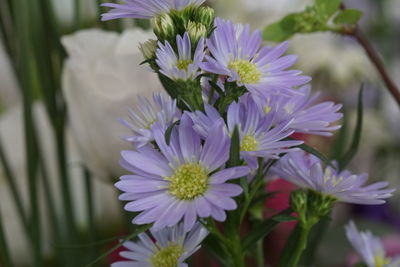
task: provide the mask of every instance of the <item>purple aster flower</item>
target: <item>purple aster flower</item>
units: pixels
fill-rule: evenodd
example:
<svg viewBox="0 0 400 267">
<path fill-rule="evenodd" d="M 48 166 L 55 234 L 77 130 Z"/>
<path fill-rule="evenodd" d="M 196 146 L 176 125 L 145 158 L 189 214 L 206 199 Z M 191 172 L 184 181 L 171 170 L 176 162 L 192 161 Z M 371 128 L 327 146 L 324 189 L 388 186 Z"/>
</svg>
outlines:
<svg viewBox="0 0 400 267">
<path fill-rule="evenodd" d="M 250 25 L 233 24 L 231 21 L 227 21 L 220 19 L 216 19 L 215 24 L 216 28 L 208 41 L 207 39 L 207 45 L 212 56 L 206 56 L 206 62 L 202 64 L 203 70 L 209 72 L 227 76 L 229 81 L 235 81 L 239 86 L 244 85 L 250 92 L 269 93 L 284 93 L 290 95 L 294 94 L 293 87 L 301 85 L 311 81 L 310 77 L 304 76 L 300 76 L 301 72 L 296 70 L 285 70 L 296 62 L 297 57 L 293 55 L 282 56 L 288 46 L 287 42 L 281 44 L 274 48 L 267 46 L 261 48 L 262 36 L 260 31 L 250 32 Z"/>
<path fill-rule="evenodd" d="M 392 259 L 387 256 L 383 246 L 380 239 L 368 231 L 364 232 L 360 232 L 352 220 L 345 228 L 347 237 L 350 242 L 362 259 L 365 264 L 369 267 L 396 267 L 400 266 L 400 257 Z"/>
<path fill-rule="evenodd" d="M 383 189 L 388 186 L 388 182 L 379 182 L 366 186 L 368 175 L 366 174 L 355 175 L 346 170 L 338 173 L 336 170 L 328 166 L 323 170 L 321 161 L 317 157 L 300 152 L 290 152 L 278 161 L 277 165 L 273 166 L 273 171 L 280 177 L 285 179 L 303 188 L 307 188 L 335 198 L 339 201 L 348 203 L 372 205 L 385 203 L 385 199 L 391 197 L 395 189 Z"/>
<path fill-rule="evenodd" d="M 231 135 L 237 125 L 240 137 L 240 143 L 241 157 L 248 163 L 251 168 L 257 168 L 257 158 L 260 157 L 268 159 L 275 159 L 279 158 L 279 154 L 294 150 L 294 146 L 300 145 L 304 141 L 294 140 L 283 140 L 295 132 L 289 128 L 291 121 L 284 121 L 278 124 L 274 124 L 275 113 L 264 114 L 256 104 L 251 96 L 247 94 L 241 97 L 238 103 L 234 102 L 229 106 L 227 114 L 227 129 Z M 205 114 L 199 111 L 190 114 L 195 124 L 194 128 L 201 136 L 209 136 L 208 132 L 211 125 L 221 118 L 217 110 L 210 105 L 206 105 L 205 110 Z"/>
<path fill-rule="evenodd" d="M 183 224 L 165 228 L 159 231 L 151 231 L 151 236 L 143 233 L 138 236 L 139 240 L 136 242 L 129 241 L 124 243 L 124 247 L 129 250 L 120 253 L 121 257 L 128 259 L 128 261 L 122 261 L 113 263 L 110 267 L 185 267 L 189 266 L 183 262 L 192 255 L 201 247 L 200 244 L 208 234 L 208 231 L 198 223 L 196 223 L 192 230 L 186 233 L 183 228 Z"/>
<path fill-rule="evenodd" d="M 339 125 L 332 126 L 331 124 L 337 121 L 343 117 L 343 113 L 337 112 L 341 109 L 342 105 L 331 102 L 316 103 L 319 96 L 319 94 L 311 95 L 311 89 L 310 85 L 306 85 L 297 90 L 302 94 L 296 94 L 290 97 L 283 95 L 270 94 L 262 96 L 254 96 L 254 99 L 260 107 L 267 114 L 271 112 L 275 113 L 275 123 L 279 124 L 280 122 L 291 120 L 290 128 L 299 133 L 313 134 L 327 136 L 331 136 L 332 132 L 342 127 Z"/>
<path fill-rule="evenodd" d="M 134 218 L 133 223 L 138 224 L 154 223 L 153 228 L 158 229 L 168 226 L 173 226 L 183 219 L 185 231 L 190 230 L 198 217 L 205 218 L 211 216 L 218 221 L 224 221 L 226 217 L 225 210 L 234 210 L 237 206 L 232 197 L 239 195 L 242 191 L 242 187 L 227 182 L 228 180 L 245 176 L 249 174 L 249 168 L 244 166 L 222 169 L 229 157 L 230 141 L 221 121 L 216 122 L 212 128 L 209 135 L 202 144 L 200 137 L 193 129 L 193 123 L 188 115 L 184 113 L 179 125 L 172 130 L 169 146 L 165 139 L 165 132 L 159 123 L 155 123 L 152 128 L 156 143 L 161 152 L 149 146 L 142 147 L 135 151 L 122 151 L 121 165 L 135 174 L 123 176 L 115 186 L 125 193 L 120 196 L 121 200 L 130 201 L 124 208 L 129 211 L 141 213 Z"/>
<path fill-rule="evenodd" d="M 192 52 L 191 41 L 188 33 L 186 32 L 183 37 L 177 35 L 176 40 L 178 51 L 178 56 L 168 41 L 166 41 L 164 46 L 160 41 L 159 44 L 159 48 L 156 53 L 156 62 L 160 68 L 160 72 L 166 76 L 170 78 L 175 80 L 179 79 L 186 80 L 195 78 L 200 74 L 199 69 L 199 64 L 202 62 L 205 55 L 204 46 L 204 40 L 205 39 L 201 38 L 194 53 L 194 57 L 192 59 Z"/>
<path fill-rule="evenodd" d="M 103 3 L 102 6 L 114 8 L 107 13 L 102 14 L 102 21 L 110 20 L 120 18 L 129 18 L 150 19 L 159 15 L 163 13 L 168 13 L 172 10 L 177 10 L 179 11 L 190 5 L 199 6 L 206 0 L 143 0 L 122 0 L 127 4 Z"/>
<path fill-rule="evenodd" d="M 151 126 L 156 122 L 159 122 L 162 128 L 166 129 L 173 123 L 180 118 L 181 115 L 179 110 L 176 105 L 176 100 L 172 100 L 170 96 L 169 96 L 164 93 L 160 92 L 158 93 L 153 93 L 153 102 L 142 96 L 138 96 L 137 111 L 129 110 L 130 115 L 128 120 L 121 119 L 120 121 L 132 131 L 133 135 L 125 137 L 124 140 L 131 142 L 138 147 L 144 146 L 155 139 L 151 130 Z"/>
</svg>

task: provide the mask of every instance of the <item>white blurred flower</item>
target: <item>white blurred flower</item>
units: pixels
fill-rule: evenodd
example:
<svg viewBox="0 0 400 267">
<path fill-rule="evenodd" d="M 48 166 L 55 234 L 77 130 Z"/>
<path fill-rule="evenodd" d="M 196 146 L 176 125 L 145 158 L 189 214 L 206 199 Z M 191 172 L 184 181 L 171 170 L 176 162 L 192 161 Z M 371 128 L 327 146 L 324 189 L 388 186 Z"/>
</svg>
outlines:
<svg viewBox="0 0 400 267">
<path fill-rule="evenodd" d="M 29 212 L 29 199 L 26 172 L 24 135 L 22 104 L 16 104 L 1 115 L 0 120 L 0 136 L 3 148 L 15 177 L 15 181 L 20 193 L 25 210 Z M 0 167 L 0 206 L 7 239 L 15 263 L 27 266 L 31 265 L 31 249 L 21 226 L 15 204 L 3 172 L 3 168 Z M 62 216 L 62 208 L 55 149 L 52 131 L 43 103 L 37 102 L 33 107 L 34 118 L 42 153 L 48 173 L 50 186 L 54 197 L 54 203 L 58 212 L 58 216 Z M 80 166 L 76 163 L 80 161 L 79 154 L 69 131 L 67 131 L 67 142 L 68 155 L 67 164 L 69 168 L 71 191 L 73 195 L 74 209 L 79 227 L 88 227 L 85 223 L 87 217 L 84 203 L 86 194 L 83 177 L 83 172 Z M 110 218 L 117 220 L 119 215 L 119 206 L 116 191 L 112 185 L 106 184 L 93 178 L 93 187 L 95 207 L 95 217 L 97 222 L 105 222 L 110 223 Z M 51 226 L 48 217 L 48 205 L 45 198 L 40 175 L 38 186 L 39 187 L 41 228 L 44 242 L 44 254 L 49 255 L 53 248 L 51 236 Z"/>
<path fill-rule="evenodd" d="M 139 42 L 143 42 L 152 37 L 152 33 L 137 29 L 126 31 L 120 35 L 116 33 L 97 30 L 83 30 L 69 36 L 63 37 L 62 42 L 66 48 L 69 56 L 64 68 L 63 77 L 63 89 L 68 107 L 70 125 L 83 157 L 83 161 L 96 176 L 106 180 L 115 179 L 120 173 L 120 168 L 118 162 L 120 157 L 119 152 L 130 145 L 120 139 L 128 133 L 128 129 L 120 124 L 116 119 L 126 117 L 128 108 L 133 106 L 139 93 L 148 97 L 153 92 L 162 88 L 156 75 L 148 70 L 146 66 L 138 66 L 144 59 L 138 48 Z"/>
</svg>

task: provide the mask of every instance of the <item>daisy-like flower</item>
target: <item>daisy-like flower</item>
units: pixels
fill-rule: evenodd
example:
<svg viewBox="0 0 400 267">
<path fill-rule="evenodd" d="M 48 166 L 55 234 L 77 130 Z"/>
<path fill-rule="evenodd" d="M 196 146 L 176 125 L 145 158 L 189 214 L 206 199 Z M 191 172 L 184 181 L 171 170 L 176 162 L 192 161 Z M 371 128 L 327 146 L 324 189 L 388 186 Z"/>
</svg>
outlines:
<svg viewBox="0 0 400 267">
<path fill-rule="evenodd" d="M 164 13 L 168 13 L 172 10 L 176 10 L 180 11 L 189 6 L 200 6 L 206 0 L 140 0 L 123 0 L 126 4 L 105 3 L 101 6 L 109 7 L 113 8 L 108 13 L 102 14 L 102 21 L 104 21 L 121 18 L 128 18 L 149 19 L 153 18 L 159 15 Z"/>
<path fill-rule="evenodd" d="M 257 158 L 260 157 L 268 159 L 275 159 L 279 158 L 279 154 L 287 152 L 296 149 L 292 147 L 302 144 L 304 141 L 294 140 L 283 140 L 295 132 L 289 128 L 291 121 L 284 121 L 278 124 L 274 124 L 274 114 L 264 114 L 256 104 L 251 96 L 247 94 L 241 97 L 238 103 L 234 102 L 228 107 L 227 118 L 227 129 L 231 135 L 237 126 L 239 131 L 241 156 L 248 163 L 251 168 L 257 168 Z M 196 131 L 203 136 L 209 136 L 208 130 L 215 121 L 220 119 L 220 114 L 211 105 L 206 105 L 205 110 L 205 114 L 199 111 L 190 114 L 195 124 Z"/>
<path fill-rule="evenodd" d="M 300 152 L 290 152 L 282 158 L 279 161 L 273 168 L 274 173 L 300 187 L 309 189 L 332 197 L 338 201 L 350 203 L 372 205 L 385 203 L 385 199 L 391 197 L 395 189 L 385 189 L 389 184 L 386 182 L 379 182 L 366 186 L 368 175 L 366 174 L 355 175 L 346 170 L 339 173 L 331 167 L 322 168 L 322 163 L 317 157 Z"/>
<path fill-rule="evenodd" d="M 313 134 L 325 136 L 331 136 L 332 132 L 340 128 L 340 125 L 330 125 L 334 122 L 340 120 L 344 115 L 338 111 L 341 109 L 342 105 L 329 102 L 316 103 L 319 96 L 318 93 L 311 96 L 311 88 L 309 84 L 301 87 L 298 91 L 301 94 L 296 94 L 290 97 L 279 95 L 270 94 L 262 96 L 254 96 L 254 99 L 260 107 L 267 114 L 272 112 L 275 113 L 275 123 L 279 124 L 280 122 L 291 120 L 290 128 L 299 133 Z"/>
<path fill-rule="evenodd" d="M 137 106 L 137 111 L 130 109 L 128 114 L 130 115 L 128 120 L 121 119 L 120 122 L 126 126 L 132 131 L 133 135 L 126 137 L 123 139 L 134 144 L 138 147 L 142 147 L 154 140 L 153 134 L 150 127 L 156 122 L 159 122 L 162 127 L 166 129 L 173 123 L 180 118 L 181 115 L 179 110 L 176 105 L 176 100 L 172 100 L 169 96 L 161 92 L 157 93 L 153 93 L 153 101 L 150 101 L 146 98 L 142 96 L 138 96 Z"/>
<path fill-rule="evenodd" d="M 174 80 L 178 80 L 179 79 L 183 80 L 194 79 L 200 74 L 199 69 L 199 64 L 202 62 L 205 55 L 204 46 L 204 40 L 202 37 L 200 40 L 195 51 L 193 58 L 192 57 L 192 47 L 190 38 L 188 33 L 185 33 L 183 37 L 177 35 L 176 40 L 178 51 L 178 56 L 168 41 L 166 41 L 164 46 L 160 41 L 159 44 L 159 48 L 156 53 L 156 62 L 160 68 L 160 72 L 166 76 Z"/>
<path fill-rule="evenodd" d="M 196 223 L 192 230 L 186 233 L 183 228 L 182 223 L 173 227 L 168 227 L 158 231 L 151 231 L 151 236 L 143 233 L 138 236 L 139 240 L 136 242 L 129 241 L 124 243 L 124 247 L 129 251 L 124 251 L 120 253 L 120 256 L 127 259 L 126 261 L 121 261 L 113 263 L 110 267 L 187 267 L 188 265 L 184 262 L 200 248 L 200 244 L 208 234 L 208 231 L 198 223 Z"/>
<path fill-rule="evenodd" d="M 153 229 L 160 229 L 167 226 L 173 226 L 183 219 L 185 232 L 190 230 L 198 217 L 205 218 L 211 216 L 218 221 L 224 221 L 226 217 L 225 210 L 234 210 L 237 206 L 232 197 L 239 195 L 242 191 L 241 187 L 235 184 L 227 183 L 228 180 L 246 176 L 249 172 L 249 168 L 244 166 L 222 169 L 229 157 L 230 141 L 221 121 L 216 122 L 202 146 L 200 136 L 193 130 L 193 123 L 188 115 L 184 114 L 181 119 L 180 125 L 174 128 L 171 134 L 170 145 L 166 143 L 165 132 L 159 123 L 155 123 L 152 128 L 155 139 L 160 152 L 149 146 L 141 148 L 136 151 L 122 151 L 121 165 L 135 174 L 123 176 L 115 186 L 125 193 L 120 196 L 121 200 L 130 201 L 124 208 L 129 211 L 142 212 L 133 219 L 133 224 L 142 224 L 153 223 Z"/>
<path fill-rule="evenodd" d="M 383 246 L 380 239 L 368 231 L 362 232 L 359 231 L 352 220 L 345 228 L 347 237 L 350 242 L 364 262 L 368 267 L 400 267 L 400 256 L 392 259 L 387 256 Z"/>
<path fill-rule="evenodd" d="M 236 25 L 231 22 L 216 18 L 215 23 L 216 28 L 207 43 L 208 48 L 212 56 L 206 56 L 206 62 L 202 64 L 203 70 L 209 72 L 227 76 L 229 81 L 235 81 L 240 86 L 244 85 L 250 92 L 269 93 L 283 93 L 289 95 L 293 94 L 293 87 L 308 83 L 311 79 L 306 76 L 300 76 L 301 72 L 296 70 L 285 70 L 294 64 L 297 59 L 294 55 L 282 56 L 288 46 L 287 42 L 281 44 L 274 48 L 267 46 L 261 48 L 262 38 L 261 32 L 257 30 L 251 34 L 249 25 Z"/>
</svg>

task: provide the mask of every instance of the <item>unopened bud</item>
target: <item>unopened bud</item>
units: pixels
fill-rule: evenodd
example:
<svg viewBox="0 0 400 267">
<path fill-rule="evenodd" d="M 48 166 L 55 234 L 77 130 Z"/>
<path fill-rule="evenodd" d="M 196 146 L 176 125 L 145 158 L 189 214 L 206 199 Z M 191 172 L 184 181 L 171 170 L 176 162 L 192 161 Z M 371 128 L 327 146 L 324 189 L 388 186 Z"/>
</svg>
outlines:
<svg viewBox="0 0 400 267">
<path fill-rule="evenodd" d="M 196 44 L 202 37 L 206 38 L 207 36 L 207 29 L 203 24 L 194 22 L 193 21 L 189 21 L 186 26 L 186 30 L 188 33 L 191 40 L 192 44 Z"/>
<path fill-rule="evenodd" d="M 199 23 L 202 24 L 208 29 L 213 26 L 214 19 L 215 17 L 215 10 L 209 7 L 200 7 L 196 9 L 194 16 L 194 20 Z"/>
<path fill-rule="evenodd" d="M 158 38 L 158 39 L 163 41 L 166 40 L 171 40 L 175 39 L 177 32 L 176 34 L 176 29 L 173 20 L 169 14 L 165 13 L 153 19 L 154 28 L 154 32 Z"/>
<path fill-rule="evenodd" d="M 139 44 L 139 48 L 145 59 L 147 60 L 155 58 L 156 53 L 158 45 L 157 42 L 157 40 L 151 39 L 148 40 L 148 41 Z"/>
<path fill-rule="evenodd" d="M 305 221 L 306 219 L 307 203 L 308 193 L 302 190 L 296 190 L 291 193 L 290 200 L 290 204 L 293 211 L 297 212 L 299 217 L 301 221 Z"/>
<path fill-rule="evenodd" d="M 335 197 L 328 195 L 324 195 L 318 192 L 314 191 L 310 191 L 309 193 L 308 200 L 310 212 L 318 217 L 323 217 L 327 215 L 331 212 L 333 205 L 336 201 L 337 200 Z"/>
</svg>

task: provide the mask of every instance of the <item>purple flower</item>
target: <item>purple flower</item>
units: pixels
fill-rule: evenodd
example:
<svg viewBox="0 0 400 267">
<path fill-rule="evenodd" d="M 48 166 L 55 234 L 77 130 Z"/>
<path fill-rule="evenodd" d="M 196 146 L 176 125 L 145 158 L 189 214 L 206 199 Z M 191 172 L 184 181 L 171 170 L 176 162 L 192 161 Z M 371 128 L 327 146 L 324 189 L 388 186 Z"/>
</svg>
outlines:
<svg viewBox="0 0 400 267">
<path fill-rule="evenodd" d="M 200 244 L 209 232 L 198 223 L 196 223 L 194 227 L 190 232 L 186 233 L 183 228 L 182 223 L 173 227 L 168 227 L 158 231 L 151 231 L 152 237 L 144 233 L 139 235 L 139 240 L 136 242 L 129 241 L 124 243 L 124 247 L 129 250 L 120 253 L 121 257 L 128 259 L 128 261 L 121 261 L 113 263 L 110 267 L 185 267 L 189 266 L 183 262 L 192 255 L 201 247 Z"/>
<path fill-rule="evenodd" d="M 160 68 L 160 72 L 166 76 L 174 80 L 178 80 L 179 79 L 183 80 L 194 79 L 200 74 L 199 70 L 199 66 L 203 59 L 205 55 L 204 46 L 204 40 L 205 39 L 201 38 L 194 53 L 194 57 L 192 59 L 192 50 L 190 38 L 188 33 L 185 33 L 183 38 L 177 34 L 176 40 L 178 52 L 178 56 L 168 41 L 166 41 L 164 46 L 160 41 L 159 44 L 159 48 L 156 53 L 156 62 Z"/>
<path fill-rule="evenodd" d="M 142 96 L 138 96 L 137 107 L 137 112 L 130 109 L 129 111 L 130 115 L 128 120 L 121 119 L 120 121 L 132 131 L 133 135 L 125 137 L 124 140 L 131 142 L 138 147 L 142 147 L 155 139 L 151 130 L 151 126 L 156 122 L 160 124 L 162 128 L 166 129 L 173 123 L 180 118 L 181 115 L 179 110 L 176 105 L 176 100 L 172 100 L 167 94 L 159 92 L 161 93 L 153 93 L 153 102 Z"/>
<path fill-rule="evenodd" d="M 293 70 L 285 70 L 294 64 L 298 57 L 291 55 L 281 57 L 286 50 L 288 45 L 286 42 L 281 44 L 274 48 L 267 46 L 261 48 L 262 36 L 260 31 L 250 32 L 250 25 L 233 24 L 231 21 L 227 21 L 220 19 L 216 19 L 215 24 L 216 28 L 208 41 L 207 39 L 207 45 L 212 56 L 206 56 L 206 62 L 202 64 L 203 70 L 213 73 L 227 76 L 229 81 L 235 81 L 240 86 L 244 85 L 250 92 L 267 93 L 283 93 L 289 95 L 293 94 L 293 87 L 301 85 L 311 81 L 310 77 L 300 75 L 301 71 Z"/>
<path fill-rule="evenodd" d="M 205 218 L 211 216 L 218 221 L 224 221 L 226 217 L 225 210 L 234 210 L 237 206 L 232 197 L 239 195 L 242 191 L 242 187 L 227 182 L 228 180 L 245 176 L 249 174 L 249 168 L 244 166 L 222 169 L 229 157 L 230 141 L 223 127 L 223 123 L 219 121 L 214 124 L 209 135 L 202 144 L 200 137 L 194 130 L 192 121 L 187 114 L 183 114 L 180 124 L 172 130 L 169 146 L 166 142 L 165 132 L 159 123 L 155 123 L 152 128 L 156 143 L 161 152 L 149 146 L 142 147 L 135 151 L 122 151 L 121 166 L 136 174 L 123 176 L 115 186 L 125 193 L 120 196 L 121 200 L 130 201 L 124 208 L 129 211 L 141 213 L 134 218 L 133 223 L 138 224 L 154 223 L 153 228 L 158 229 L 168 226 L 173 226 L 183 219 L 185 231 L 190 230 L 198 217 Z"/>
<path fill-rule="evenodd" d="M 400 257 L 393 259 L 388 258 L 385 251 L 380 239 L 368 231 L 364 232 L 360 232 L 352 220 L 345 228 L 347 237 L 350 242 L 362 259 L 363 262 L 369 267 L 396 267 L 400 266 Z"/>
<path fill-rule="evenodd" d="M 251 168 L 257 168 L 257 158 L 260 157 L 267 159 L 277 159 L 281 153 L 286 153 L 294 149 L 293 147 L 302 144 L 304 141 L 292 140 L 287 141 L 283 140 L 295 132 L 289 128 L 291 121 L 284 121 L 279 124 L 274 124 L 274 114 L 264 114 L 256 104 L 251 96 L 247 94 L 240 98 L 239 103 L 234 102 L 229 106 L 227 114 L 227 129 L 231 135 L 237 125 L 239 132 L 241 157 L 248 163 Z M 210 128 L 216 121 L 220 119 L 220 114 L 211 105 L 206 105 L 205 110 L 205 114 L 199 111 L 190 114 L 195 124 L 196 131 L 203 136 L 209 136 L 208 132 Z"/>
<path fill-rule="evenodd" d="M 168 13 L 172 10 L 177 10 L 179 11 L 190 5 L 196 6 L 200 6 L 205 0 L 122 0 L 127 4 L 103 3 L 102 6 L 114 8 L 107 13 L 101 15 L 103 21 L 121 18 L 129 18 L 150 19 L 159 15 L 163 13 Z"/>
<path fill-rule="evenodd" d="M 290 152 L 282 158 L 279 161 L 273 168 L 274 173 L 287 180 L 303 188 L 307 188 L 335 198 L 339 201 L 349 203 L 371 205 L 386 203 L 384 199 L 391 197 L 395 189 L 383 189 L 388 186 L 388 182 L 379 182 L 366 186 L 365 185 L 369 176 L 366 174 L 355 175 L 346 170 L 339 173 L 334 169 L 328 166 L 323 170 L 321 162 L 317 157 L 300 152 Z"/>
<path fill-rule="evenodd" d="M 262 110 L 263 109 L 266 114 L 275 113 L 275 123 L 278 124 L 284 121 L 291 120 L 290 128 L 299 133 L 313 134 L 327 136 L 331 136 L 332 132 L 342 127 L 339 125 L 332 126 L 331 123 L 335 122 L 342 118 L 343 114 L 337 111 L 341 110 L 342 105 L 331 102 L 324 102 L 316 104 L 319 94 L 311 95 L 311 88 L 309 85 L 305 85 L 298 90 L 301 94 L 296 94 L 290 97 L 284 95 L 266 94 L 263 96 L 255 96 L 253 97 Z"/>
</svg>

